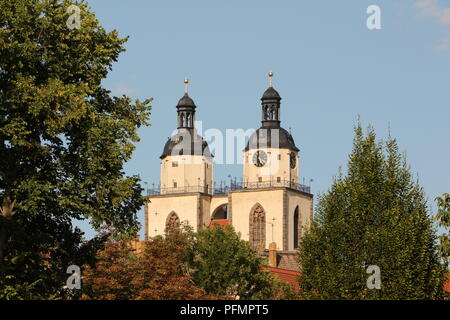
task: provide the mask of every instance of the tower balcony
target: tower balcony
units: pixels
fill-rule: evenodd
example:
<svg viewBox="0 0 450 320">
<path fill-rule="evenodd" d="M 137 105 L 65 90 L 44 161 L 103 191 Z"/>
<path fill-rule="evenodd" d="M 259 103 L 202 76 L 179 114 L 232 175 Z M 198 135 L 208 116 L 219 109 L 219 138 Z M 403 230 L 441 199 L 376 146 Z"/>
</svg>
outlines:
<svg viewBox="0 0 450 320">
<path fill-rule="evenodd" d="M 164 195 L 186 193 L 202 193 L 212 195 L 226 195 L 230 192 L 236 190 L 241 190 L 283 188 L 287 188 L 306 193 L 311 195 L 311 187 L 306 185 L 300 184 L 287 180 L 254 181 L 238 181 L 235 177 L 234 181 L 232 178 L 228 183 L 226 181 L 222 181 L 218 184 L 215 183 L 214 188 L 206 186 L 187 186 L 174 188 L 156 187 L 153 183 L 153 188 L 147 190 L 147 196 Z"/>
<path fill-rule="evenodd" d="M 155 187 L 148 189 L 147 190 L 147 196 L 162 195 L 174 194 L 191 193 L 197 193 L 212 194 L 214 190 L 210 187 L 198 185 L 196 186 L 171 187 L 170 188 L 166 187 Z"/>
<path fill-rule="evenodd" d="M 261 189 L 284 188 L 288 188 L 310 194 L 311 188 L 308 186 L 300 184 L 287 180 L 279 180 L 257 181 L 238 181 L 235 179 L 230 181 L 228 185 L 222 185 L 218 187 L 215 187 L 214 192 L 215 195 L 226 194 L 231 191 L 235 190 L 256 189 Z"/>
</svg>

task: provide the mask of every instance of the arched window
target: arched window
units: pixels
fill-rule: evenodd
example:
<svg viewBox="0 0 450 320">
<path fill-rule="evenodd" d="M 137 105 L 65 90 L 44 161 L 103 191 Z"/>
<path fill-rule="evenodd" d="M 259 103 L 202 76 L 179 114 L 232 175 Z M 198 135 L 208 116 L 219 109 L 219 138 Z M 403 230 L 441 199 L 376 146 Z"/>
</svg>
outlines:
<svg viewBox="0 0 450 320">
<path fill-rule="evenodd" d="M 186 118 L 186 127 L 190 127 L 192 126 L 191 121 L 191 114 L 189 113 L 187 113 Z"/>
<path fill-rule="evenodd" d="M 264 108 L 264 120 L 270 120 L 270 115 L 269 108 L 270 107 L 266 106 Z"/>
<path fill-rule="evenodd" d="M 212 216 L 212 220 L 217 220 L 228 219 L 228 211 L 227 209 L 228 205 L 226 204 L 224 204 L 220 206 L 213 212 Z"/>
<path fill-rule="evenodd" d="M 185 118 L 184 113 L 182 113 L 180 118 L 181 122 L 180 120 L 181 124 L 180 122 L 180 127 L 185 127 L 185 123 L 183 122 L 185 122 Z"/>
<path fill-rule="evenodd" d="M 171 212 L 168 216 L 166 220 L 166 227 L 165 232 L 168 233 L 179 230 L 180 228 L 180 220 L 178 216 L 175 212 Z"/>
<path fill-rule="evenodd" d="M 270 120 L 277 120 L 277 109 L 275 105 L 272 105 L 270 108 Z"/>
<path fill-rule="evenodd" d="M 299 246 L 300 239 L 301 233 L 301 228 L 302 228 L 301 224 L 301 220 L 299 214 L 299 207 L 297 206 L 294 212 L 293 232 L 294 242 L 294 249 L 297 249 Z"/>
<path fill-rule="evenodd" d="M 266 239 L 266 214 L 263 208 L 260 204 L 256 204 L 252 209 L 250 213 L 250 220 L 249 226 L 250 228 L 249 233 L 249 237 L 250 245 L 256 250 L 265 249 Z"/>
</svg>

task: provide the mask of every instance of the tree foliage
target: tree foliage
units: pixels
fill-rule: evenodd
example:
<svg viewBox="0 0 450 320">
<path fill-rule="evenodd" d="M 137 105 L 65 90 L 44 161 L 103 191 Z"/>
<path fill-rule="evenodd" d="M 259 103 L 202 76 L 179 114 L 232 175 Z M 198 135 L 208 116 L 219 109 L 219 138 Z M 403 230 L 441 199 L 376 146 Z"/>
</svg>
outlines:
<svg viewBox="0 0 450 320">
<path fill-rule="evenodd" d="M 444 228 L 444 233 L 440 237 L 440 250 L 441 256 L 447 265 L 447 267 L 450 262 L 450 236 L 449 232 L 450 228 L 450 195 L 446 193 L 440 198 L 437 198 L 438 208 L 438 212 L 436 216 L 436 220 L 437 220 L 440 227 Z"/>
<path fill-rule="evenodd" d="M 262 272 L 261 268 L 263 264 L 262 260 L 246 241 L 240 239 L 240 235 L 234 231 L 233 226 L 228 226 L 223 229 L 220 225 L 210 229 L 202 229 L 195 234 L 193 244 L 191 248 L 191 255 L 190 266 L 196 284 L 209 293 L 218 295 L 237 296 L 241 299 L 262 299 L 283 298 L 283 295 L 278 295 L 280 292 L 291 293 L 288 288 L 276 280 L 267 272 Z"/>
<path fill-rule="evenodd" d="M 101 83 L 124 48 L 125 38 L 120 38 L 117 31 L 106 32 L 84 1 L 78 1 L 82 20 L 80 29 L 69 29 L 66 23 L 69 17 L 68 8 L 73 2 L 65 0 L 0 0 L 0 280 L 0 298 L 21 297 L 47 298 L 57 296 L 67 277 L 65 270 L 71 264 L 82 264 L 88 262 L 100 239 L 83 244 L 81 231 L 72 227 L 72 219 L 88 219 L 96 229 L 105 223 L 115 227 L 125 235 L 137 233 L 138 227 L 136 213 L 144 202 L 138 176 L 124 176 L 123 165 L 131 156 L 139 127 L 148 123 L 150 100 L 133 102 L 129 97 L 112 97 Z"/>
<path fill-rule="evenodd" d="M 195 284 L 187 269 L 189 240 L 187 233 L 174 232 L 169 234 L 164 238 L 159 236 L 147 241 L 142 252 L 137 252 L 130 247 L 129 243 L 122 241 L 112 241 L 107 243 L 105 250 L 100 253 L 98 262 L 95 267 L 87 266 L 83 273 L 82 283 L 83 299 L 108 300 L 182 300 L 205 299 L 215 299 L 219 296 L 209 295 Z"/>
<path fill-rule="evenodd" d="M 204 229 L 195 234 L 190 227 L 183 227 L 182 230 L 171 230 L 165 237 L 159 236 L 146 241 L 142 252 L 136 251 L 125 241 L 110 241 L 99 255 L 96 266 L 86 266 L 83 271 L 82 284 L 82 299 L 135 300 L 155 300 L 234 299 L 238 297 L 242 299 L 298 299 L 298 294 L 290 285 L 261 270 L 262 262 L 258 255 L 251 249 L 247 242 L 240 240 L 238 235 L 230 227 L 225 230 L 219 227 L 212 230 Z"/>
<path fill-rule="evenodd" d="M 311 227 L 302 238 L 299 254 L 301 267 L 300 285 L 305 298 L 314 299 L 432 299 L 441 297 L 443 268 L 439 261 L 436 243 L 437 238 L 428 210 L 423 190 L 412 177 L 404 155 L 399 154 L 397 140 L 390 138 L 385 143 L 377 142 L 374 130 L 370 128 L 365 136 L 359 124 L 355 130 L 353 149 L 348 162 L 348 170 L 345 176 L 341 173 L 337 176 L 328 192 L 319 198 L 315 218 Z M 365 272 L 370 265 L 379 266 L 381 271 L 381 289 L 368 289 L 366 285 L 369 275 Z"/>
</svg>

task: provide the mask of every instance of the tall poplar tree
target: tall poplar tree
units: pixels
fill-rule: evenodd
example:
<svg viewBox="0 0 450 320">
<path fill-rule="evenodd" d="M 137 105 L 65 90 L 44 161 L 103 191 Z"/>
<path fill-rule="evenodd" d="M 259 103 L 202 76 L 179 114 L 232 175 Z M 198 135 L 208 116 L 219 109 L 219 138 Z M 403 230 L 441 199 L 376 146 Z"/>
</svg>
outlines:
<svg viewBox="0 0 450 320">
<path fill-rule="evenodd" d="M 96 242 L 83 243 L 81 231 L 72 227 L 73 219 L 89 219 L 96 229 L 105 223 L 126 234 L 135 234 L 138 229 L 136 213 L 144 202 L 138 176 L 126 176 L 123 170 L 124 162 L 130 159 L 136 140 L 138 127 L 148 124 L 150 101 L 133 101 L 125 96 L 113 98 L 101 83 L 124 48 L 125 38 L 120 38 L 117 31 L 106 32 L 84 1 L 52 0 L 0 0 L 0 298 L 12 299 L 60 297 L 67 276 L 66 269 L 72 264 L 81 265 L 88 262 Z"/>
<path fill-rule="evenodd" d="M 390 137 L 385 143 L 376 141 L 376 135 L 371 127 L 365 135 L 360 125 L 355 128 L 355 136 L 346 174 L 340 172 L 327 192 L 319 198 L 315 217 L 311 228 L 304 233 L 299 250 L 301 269 L 300 282 L 303 296 L 308 299 L 432 299 L 441 297 L 443 268 L 440 263 L 437 247 L 437 238 L 429 212 L 423 190 L 413 178 L 404 155 L 400 154 L 396 140 Z M 378 266 L 380 271 L 381 289 L 369 289 L 367 268 L 372 265 Z"/>
<path fill-rule="evenodd" d="M 439 246 L 442 258 L 448 267 L 450 260 L 450 195 L 446 193 L 441 197 L 436 198 L 438 206 L 438 212 L 436 216 L 436 220 L 440 228 L 441 226 L 444 230 L 440 238 L 440 246 Z"/>
</svg>

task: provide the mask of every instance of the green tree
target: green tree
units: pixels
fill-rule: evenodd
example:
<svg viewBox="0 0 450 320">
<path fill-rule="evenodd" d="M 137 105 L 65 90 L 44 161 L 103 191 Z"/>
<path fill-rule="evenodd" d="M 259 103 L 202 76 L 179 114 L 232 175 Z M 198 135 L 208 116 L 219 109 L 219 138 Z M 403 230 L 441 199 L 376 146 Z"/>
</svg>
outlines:
<svg viewBox="0 0 450 320">
<path fill-rule="evenodd" d="M 444 228 L 444 233 L 440 237 L 440 250 L 441 256 L 448 266 L 450 262 L 450 237 L 449 233 L 450 227 L 450 195 L 446 193 L 440 198 L 436 198 L 438 206 L 438 212 L 436 216 L 436 221 L 437 219 L 439 227 Z"/>
<path fill-rule="evenodd" d="M 436 241 L 437 237 L 428 210 L 423 190 L 412 177 L 404 155 L 399 154 L 397 140 L 390 138 L 385 143 L 377 142 L 374 130 L 370 128 L 365 136 L 359 124 L 355 129 L 353 150 L 349 158 L 347 175 L 339 173 L 327 193 L 320 196 L 314 220 L 302 239 L 299 254 L 301 269 L 300 283 L 303 296 L 309 299 L 432 299 L 441 297 L 443 268 L 439 261 Z M 367 289 L 367 281 L 370 275 L 366 273 L 369 265 L 377 265 L 381 271 L 381 289 Z"/>
<path fill-rule="evenodd" d="M 67 12 L 73 2 L 65 0 L 0 0 L 0 280 L 0 298 L 45 298 L 62 296 L 61 288 L 67 279 L 66 269 L 69 265 L 89 262 L 101 239 L 97 238 L 90 242 L 83 242 L 81 230 L 72 227 L 73 219 L 89 219 L 94 228 L 98 228 L 105 223 L 120 230 L 124 236 L 137 233 L 138 227 L 136 213 L 144 202 L 138 176 L 124 176 L 123 165 L 130 157 L 138 140 L 137 129 L 149 121 L 150 101 L 133 101 L 125 96 L 113 98 L 101 83 L 124 48 L 125 38 L 120 38 L 117 31 L 106 32 L 84 0 L 76 3 L 81 13 L 81 28 L 69 28 L 67 22 L 73 12 Z"/>
<path fill-rule="evenodd" d="M 267 272 L 262 272 L 263 261 L 258 255 L 250 246 L 248 242 L 240 239 L 240 235 L 235 232 L 232 226 L 228 226 L 224 229 L 220 225 L 210 229 L 203 229 L 194 234 L 191 249 L 191 258 L 189 264 L 195 283 L 209 293 L 212 294 L 228 296 L 238 296 L 242 299 L 269 299 L 276 298 L 278 293 L 285 293 L 291 295 L 291 291 L 285 286 L 275 279 Z"/>
<path fill-rule="evenodd" d="M 109 241 L 103 251 L 99 252 L 98 261 L 94 267 L 88 266 L 83 270 L 82 292 L 83 291 L 82 299 L 109 300 L 182 300 L 205 299 L 216 299 L 220 297 L 206 294 L 201 288 L 195 286 L 187 268 L 189 240 L 188 233 L 180 232 L 173 232 L 164 237 L 158 236 L 146 242 L 141 250 L 135 251 L 127 241 Z"/>
</svg>

